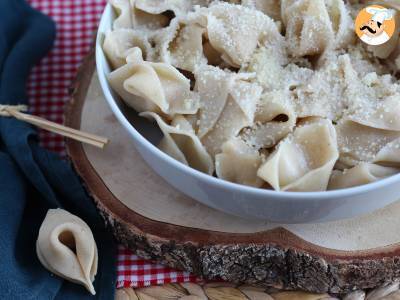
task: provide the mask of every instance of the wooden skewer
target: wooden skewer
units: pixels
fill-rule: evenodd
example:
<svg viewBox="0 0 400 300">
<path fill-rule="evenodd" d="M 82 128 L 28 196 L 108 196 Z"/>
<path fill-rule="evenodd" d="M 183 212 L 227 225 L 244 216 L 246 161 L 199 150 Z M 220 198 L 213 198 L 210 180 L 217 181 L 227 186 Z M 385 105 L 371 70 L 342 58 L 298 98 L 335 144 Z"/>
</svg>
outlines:
<svg viewBox="0 0 400 300">
<path fill-rule="evenodd" d="M 4 110 L 12 116 L 19 120 L 24 121 L 31 124 L 41 128 L 64 136 L 84 143 L 89 144 L 102 149 L 108 144 L 109 140 L 106 138 L 74 129 L 55 123 L 39 117 L 23 113 L 11 107 L 5 107 Z"/>
</svg>

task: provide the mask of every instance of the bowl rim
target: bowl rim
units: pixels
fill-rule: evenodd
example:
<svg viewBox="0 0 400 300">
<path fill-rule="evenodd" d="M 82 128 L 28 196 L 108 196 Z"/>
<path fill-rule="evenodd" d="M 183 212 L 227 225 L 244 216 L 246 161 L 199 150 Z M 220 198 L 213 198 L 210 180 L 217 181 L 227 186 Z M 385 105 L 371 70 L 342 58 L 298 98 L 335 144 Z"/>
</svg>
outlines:
<svg viewBox="0 0 400 300">
<path fill-rule="evenodd" d="M 379 180 L 371 183 L 353 187 L 335 190 L 320 191 L 302 192 L 280 191 L 258 188 L 227 181 L 199 171 L 178 161 L 162 151 L 154 145 L 138 132 L 132 124 L 128 120 L 122 112 L 114 98 L 109 87 L 104 64 L 102 62 L 102 56 L 106 57 L 102 48 L 103 32 L 102 30 L 108 19 L 112 17 L 112 9 L 110 3 L 107 3 L 101 17 L 96 38 L 96 67 L 101 87 L 108 104 L 111 109 L 118 120 L 133 138 L 143 145 L 151 154 L 157 156 L 168 164 L 182 173 L 195 177 L 197 180 L 204 181 L 214 186 L 220 186 L 225 189 L 230 189 L 236 192 L 247 193 L 252 195 L 281 198 L 283 200 L 289 200 L 301 198 L 306 201 L 314 201 L 318 199 L 325 199 L 349 197 L 370 192 L 370 191 L 383 188 L 394 183 L 400 183 L 400 173 Z"/>
</svg>

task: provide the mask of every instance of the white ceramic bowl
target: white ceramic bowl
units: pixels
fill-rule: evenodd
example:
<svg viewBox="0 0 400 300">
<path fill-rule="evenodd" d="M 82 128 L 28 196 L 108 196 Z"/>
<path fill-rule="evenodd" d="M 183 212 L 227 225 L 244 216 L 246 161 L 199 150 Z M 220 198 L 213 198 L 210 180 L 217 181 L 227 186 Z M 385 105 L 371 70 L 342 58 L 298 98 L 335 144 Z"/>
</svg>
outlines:
<svg viewBox="0 0 400 300">
<path fill-rule="evenodd" d="M 240 217 L 261 219 L 281 223 L 301 223 L 322 222 L 348 218 L 367 213 L 383 207 L 399 199 L 400 195 L 400 174 L 374 183 L 347 189 L 323 192 L 280 192 L 249 187 L 225 181 L 202 173 L 179 162 L 162 152 L 155 146 L 161 137 L 161 133 L 156 126 L 145 119 L 138 117 L 136 112 L 128 108 L 112 90 L 105 76 L 111 71 L 102 49 L 104 33 L 112 28 L 112 23 L 115 16 L 111 7 L 108 4 L 101 18 L 97 39 L 96 52 L 97 70 L 101 85 L 106 99 L 113 112 L 121 124 L 129 133 L 137 149 L 145 160 L 160 176 L 177 189 L 200 202 L 214 208 Z"/>
</svg>

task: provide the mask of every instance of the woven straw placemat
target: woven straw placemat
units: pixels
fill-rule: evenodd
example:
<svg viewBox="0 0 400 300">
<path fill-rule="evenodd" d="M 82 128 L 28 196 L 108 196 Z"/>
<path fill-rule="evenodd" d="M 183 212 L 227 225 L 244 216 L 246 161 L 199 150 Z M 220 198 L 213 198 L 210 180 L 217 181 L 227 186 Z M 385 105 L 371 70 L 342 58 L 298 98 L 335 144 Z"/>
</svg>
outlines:
<svg viewBox="0 0 400 300">
<path fill-rule="evenodd" d="M 346 295 L 338 295 L 316 294 L 299 291 L 284 291 L 273 288 L 268 289 L 252 286 L 237 286 L 233 284 L 225 283 L 211 283 L 203 285 L 193 283 L 173 284 L 168 284 L 161 286 L 156 286 L 137 289 L 127 288 L 117 289 L 115 300 L 208 300 L 301 300 L 332 300 L 336 299 L 353 300 L 400 300 L 400 295 L 399 282 L 394 282 L 372 290 L 366 291 L 357 290 Z"/>
</svg>

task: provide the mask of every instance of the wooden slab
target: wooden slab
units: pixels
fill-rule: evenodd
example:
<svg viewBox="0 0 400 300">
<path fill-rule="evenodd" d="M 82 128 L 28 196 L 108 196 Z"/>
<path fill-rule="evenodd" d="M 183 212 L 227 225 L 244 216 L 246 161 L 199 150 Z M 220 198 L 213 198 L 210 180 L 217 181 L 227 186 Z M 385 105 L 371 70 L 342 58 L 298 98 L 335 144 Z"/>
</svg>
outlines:
<svg viewBox="0 0 400 300">
<path fill-rule="evenodd" d="M 75 83 L 72 99 L 66 113 L 66 125 L 110 138 L 111 142 L 104 151 L 72 141 L 67 141 L 68 154 L 98 206 L 100 211 L 112 228 L 118 241 L 147 258 L 201 275 L 208 279 L 222 278 L 234 282 L 275 286 L 286 288 L 299 288 L 315 292 L 343 293 L 356 288 L 372 288 L 400 278 L 400 203 L 396 203 L 375 213 L 350 220 L 320 224 L 296 225 L 277 224 L 237 218 L 207 207 L 187 197 L 171 187 L 145 164 L 135 149 L 129 135 L 119 124 L 105 102 L 94 68 L 94 60 L 92 56 L 86 61 Z"/>
</svg>

